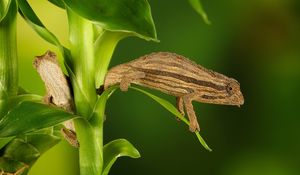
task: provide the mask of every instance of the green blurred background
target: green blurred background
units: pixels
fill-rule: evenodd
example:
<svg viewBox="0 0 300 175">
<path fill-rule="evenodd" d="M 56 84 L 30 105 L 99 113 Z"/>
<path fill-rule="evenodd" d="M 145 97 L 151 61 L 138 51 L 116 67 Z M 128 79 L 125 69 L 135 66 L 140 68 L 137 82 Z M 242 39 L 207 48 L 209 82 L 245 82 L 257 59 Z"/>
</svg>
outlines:
<svg viewBox="0 0 300 175">
<path fill-rule="evenodd" d="M 105 127 L 105 143 L 117 138 L 126 138 L 136 146 L 142 155 L 140 159 L 121 158 L 113 167 L 110 174 L 119 175 L 123 174 L 140 175 L 167 174 L 180 175 L 184 174 L 235 175 L 300 175 L 300 101 L 300 0 L 254 0 L 250 1 L 236 0 L 217 0 L 213 1 L 201 0 L 213 25 L 206 25 L 185 0 L 168 0 L 160 1 L 150 0 L 153 16 L 161 43 L 147 42 L 138 38 L 128 38 L 120 42 L 114 54 L 111 66 L 126 62 L 145 54 L 156 51 L 165 51 L 176 52 L 192 59 L 201 65 L 237 79 L 241 84 L 241 88 L 245 98 L 245 104 L 240 108 L 229 106 L 224 106 L 194 103 L 195 109 L 200 122 L 202 135 L 214 151 L 209 153 L 201 147 L 196 138 L 183 123 L 176 121 L 174 117 L 159 105 L 144 95 L 132 90 L 126 93 L 118 91 L 111 97 L 107 105 Z M 32 31 L 20 16 L 18 22 L 18 44 L 20 63 L 20 83 L 27 91 L 43 95 L 45 90 L 42 82 L 32 66 L 34 56 L 43 54 L 48 49 L 58 52 L 56 48 L 48 44 Z M 45 154 L 32 169 L 30 175 L 78 175 L 77 151 L 63 141 Z M 63 11 L 51 5 L 45 0 L 29 0 L 33 8 L 48 28 L 59 37 L 64 44 L 68 45 L 67 17 Z M 150 91 L 171 101 L 175 104 L 175 98 L 156 91 Z"/>
</svg>

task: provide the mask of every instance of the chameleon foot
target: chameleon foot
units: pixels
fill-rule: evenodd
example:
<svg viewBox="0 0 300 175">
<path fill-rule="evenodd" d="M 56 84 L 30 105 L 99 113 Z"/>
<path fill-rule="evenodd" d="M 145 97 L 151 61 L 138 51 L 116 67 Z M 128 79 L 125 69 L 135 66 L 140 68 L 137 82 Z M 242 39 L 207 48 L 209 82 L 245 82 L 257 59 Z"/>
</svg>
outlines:
<svg viewBox="0 0 300 175">
<path fill-rule="evenodd" d="M 123 78 L 121 81 L 119 87 L 120 85 L 120 90 L 123 91 L 128 91 L 128 89 L 130 85 L 131 80 L 127 78 Z"/>
</svg>

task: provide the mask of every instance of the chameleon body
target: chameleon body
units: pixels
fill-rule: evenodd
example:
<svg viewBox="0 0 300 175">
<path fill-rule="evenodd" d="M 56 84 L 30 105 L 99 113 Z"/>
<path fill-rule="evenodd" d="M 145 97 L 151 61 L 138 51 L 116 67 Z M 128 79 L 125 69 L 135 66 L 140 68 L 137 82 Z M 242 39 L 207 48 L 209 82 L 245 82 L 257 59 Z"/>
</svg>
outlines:
<svg viewBox="0 0 300 175">
<path fill-rule="evenodd" d="M 192 101 L 207 103 L 229 105 L 235 105 L 239 106 L 244 103 L 244 99 L 240 89 L 240 84 L 234 79 L 205 68 L 180 55 L 167 52 L 159 52 L 143 56 L 130 62 L 113 67 L 107 74 L 104 83 L 104 89 L 116 84 L 119 84 L 122 91 L 127 91 L 127 90 L 131 83 L 159 90 L 170 95 L 177 97 L 177 108 L 184 116 L 184 106 L 190 122 L 190 130 L 193 131 L 200 130 L 195 113 L 193 108 Z"/>
</svg>

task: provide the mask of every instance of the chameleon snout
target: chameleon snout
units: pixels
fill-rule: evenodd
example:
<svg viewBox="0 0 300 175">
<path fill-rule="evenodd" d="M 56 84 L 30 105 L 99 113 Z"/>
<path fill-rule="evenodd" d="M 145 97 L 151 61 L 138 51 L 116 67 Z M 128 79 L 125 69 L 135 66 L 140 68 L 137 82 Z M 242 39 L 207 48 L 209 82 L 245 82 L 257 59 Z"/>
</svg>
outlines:
<svg viewBox="0 0 300 175">
<path fill-rule="evenodd" d="M 238 92 L 235 96 L 234 94 L 233 102 L 234 100 L 234 104 L 235 104 L 239 107 L 244 104 L 244 97 L 242 93 L 240 92 Z"/>
</svg>

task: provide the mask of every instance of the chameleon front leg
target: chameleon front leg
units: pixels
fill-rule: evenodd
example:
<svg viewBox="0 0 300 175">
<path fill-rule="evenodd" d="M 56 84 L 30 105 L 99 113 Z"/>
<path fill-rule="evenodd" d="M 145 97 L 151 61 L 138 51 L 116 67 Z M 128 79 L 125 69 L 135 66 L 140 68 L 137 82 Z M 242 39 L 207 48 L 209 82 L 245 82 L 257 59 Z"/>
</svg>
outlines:
<svg viewBox="0 0 300 175">
<path fill-rule="evenodd" d="M 120 82 L 120 87 L 121 91 L 127 91 L 131 83 L 132 82 L 137 79 L 140 79 L 145 77 L 145 73 L 143 72 L 132 70 L 131 70 L 127 72 L 122 78 Z"/>
<path fill-rule="evenodd" d="M 191 132 L 200 131 L 200 128 L 198 123 L 197 118 L 194 111 L 192 102 L 193 98 L 196 94 L 194 93 L 190 93 L 192 94 L 188 94 L 182 97 L 185 108 L 190 122 L 190 124 L 189 128 Z"/>
</svg>

